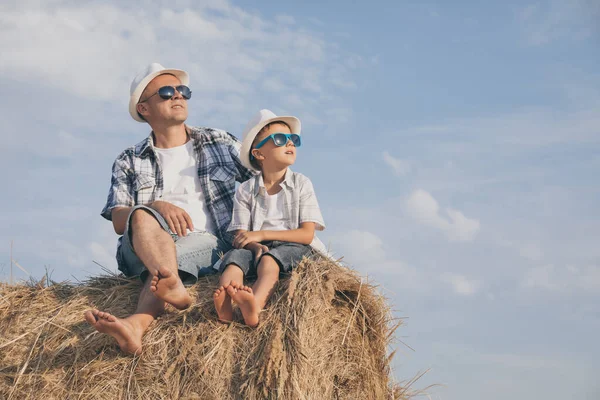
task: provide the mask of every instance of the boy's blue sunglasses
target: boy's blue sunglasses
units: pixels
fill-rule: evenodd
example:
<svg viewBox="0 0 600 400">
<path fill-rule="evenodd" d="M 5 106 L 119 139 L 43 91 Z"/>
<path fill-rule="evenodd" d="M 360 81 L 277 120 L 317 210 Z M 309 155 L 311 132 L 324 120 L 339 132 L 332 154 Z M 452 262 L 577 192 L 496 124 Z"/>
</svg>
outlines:
<svg viewBox="0 0 600 400">
<path fill-rule="evenodd" d="M 288 140 L 291 140 L 295 147 L 301 147 L 301 139 L 300 135 L 296 134 L 278 133 L 273 133 L 265 138 L 257 144 L 254 149 L 260 148 L 266 144 L 271 138 L 277 147 L 281 147 L 287 144 Z M 250 159 L 253 160 L 254 156 L 250 153 Z"/>
<path fill-rule="evenodd" d="M 275 145 L 279 147 L 283 146 L 287 144 L 288 140 L 291 140 L 295 147 L 301 147 L 301 139 L 300 135 L 296 134 L 277 133 L 273 133 L 265 138 L 254 147 L 256 149 L 260 148 L 267 143 L 269 139 L 272 139 Z"/>
</svg>

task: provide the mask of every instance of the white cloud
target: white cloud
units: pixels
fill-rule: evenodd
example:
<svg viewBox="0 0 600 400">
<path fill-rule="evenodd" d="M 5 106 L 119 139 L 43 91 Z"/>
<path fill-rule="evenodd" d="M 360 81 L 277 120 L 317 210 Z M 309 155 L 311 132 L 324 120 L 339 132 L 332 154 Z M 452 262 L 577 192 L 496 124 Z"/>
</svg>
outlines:
<svg viewBox="0 0 600 400">
<path fill-rule="evenodd" d="M 404 207 L 406 212 L 413 218 L 425 225 L 439 230 L 445 233 L 449 240 L 456 241 L 472 241 L 478 233 L 480 228 L 479 220 L 466 217 L 463 213 L 457 210 L 449 208 L 445 208 L 445 217 L 441 211 L 438 203 L 432 195 L 423 189 L 417 189 L 411 193 L 409 197 L 405 200 Z"/>
<path fill-rule="evenodd" d="M 454 292 L 459 295 L 466 296 L 471 296 L 477 293 L 481 287 L 481 283 L 477 280 L 473 280 L 461 275 L 452 274 L 448 274 L 444 276 L 443 280 L 450 284 Z"/>
<path fill-rule="evenodd" d="M 551 264 L 534 267 L 527 271 L 521 282 L 521 287 L 532 289 L 539 289 L 558 292 L 584 292 L 597 293 L 600 289 L 600 267 L 593 265 L 589 265 L 582 267 L 573 265 L 559 266 Z"/>
<path fill-rule="evenodd" d="M 414 267 L 400 260 L 391 258 L 386 254 L 384 242 L 380 237 L 370 232 L 358 230 L 354 229 L 334 236 L 331 241 L 332 249 L 337 257 L 343 256 L 343 262 L 359 271 L 379 278 L 392 276 L 394 277 L 393 284 L 385 285 L 387 290 L 394 290 L 400 288 L 415 291 L 426 291 L 431 289 L 431 280 L 427 278 L 427 272 L 418 270 Z"/>
<path fill-rule="evenodd" d="M 223 97 L 239 95 L 246 111 L 255 107 L 259 96 L 257 82 L 265 80 L 265 88 L 270 91 L 281 91 L 288 88 L 319 94 L 332 85 L 327 74 L 349 58 L 320 37 L 319 33 L 309 31 L 293 24 L 293 17 L 280 15 L 276 20 L 289 26 L 283 29 L 258 15 L 247 12 L 224 1 L 214 4 L 210 2 L 193 2 L 177 4 L 165 1 L 152 8 L 129 3 L 107 4 L 93 3 L 81 4 L 64 1 L 44 2 L 25 2 L 18 7 L 6 6 L 0 14 L 0 24 L 3 28 L 0 38 L 0 73 L 14 81 L 34 82 L 86 99 L 126 103 L 130 81 L 140 68 L 150 62 L 157 61 L 168 67 L 179 67 L 189 70 L 196 101 L 202 103 L 198 109 L 213 108 L 206 113 L 213 115 L 218 101 L 229 114 L 230 109 Z M 343 68 L 339 73 L 339 82 L 348 82 L 347 71 Z M 286 96 L 281 96 L 281 106 L 286 107 Z M 313 105 L 317 110 L 328 109 L 317 103 Z"/>
<path fill-rule="evenodd" d="M 411 170 L 411 166 L 408 161 L 396 158 L 390 155 L 386 150 L 383 154 L 383 159 L 386 164 L 392 168 L 393 173 L 397 176 L 404 176 L 408 174 Z"/>
<path fill-rule="evenodd" d="M 382 239 L 369 231 L 351 230 L 351 231 L 341 234 L 333 239 L 334 250 L 336 254 L 344 255 L 344 260 L 353 265 L 367 267 L 372 264 L 382 262 L 385 258 Z"/>
</svg>

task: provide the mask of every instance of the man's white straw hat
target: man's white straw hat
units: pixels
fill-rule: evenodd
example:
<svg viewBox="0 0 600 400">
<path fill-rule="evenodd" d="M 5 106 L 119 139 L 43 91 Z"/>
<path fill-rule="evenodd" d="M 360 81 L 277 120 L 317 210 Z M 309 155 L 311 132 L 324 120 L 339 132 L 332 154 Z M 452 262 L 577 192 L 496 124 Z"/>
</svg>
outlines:
<svg viewBox="0 0 600 400">
<path fill-rule="evenodd" d="M 139 122 L 147 122 L 141 118 L 137 111 L 136 107 L 140 99 L 141 94 L 149 83 L 157 76 L 165 74 L 171 74 L 175 76 L 180 80 L 182 85 L 189 86 L 189 76 L 187 72 L 177 69 L 168 69 L 157 63 L 151 63 L 138 73 L 138 74 L 133 80 L 131 84 L 130 91 L 129 112 L 133 119 Z"/>
<path fill-rule="evenodd" d="M 256 169 L 250 162 L 250 152 L 253 141 L 262 128 L 271 122 L 280 121 L 284 122 L 290 127 L 291 133 L 300 134 L 301 132 L 301 123 L 299 119 L 293 116 L 278 116 L 268 109 L 263 109 L 256 113 L 247 125 L 243 133 L 243 138 L 240 153 L 240 159 L 243 165 L 249 169 L 256 170 Z"/>
</svg>

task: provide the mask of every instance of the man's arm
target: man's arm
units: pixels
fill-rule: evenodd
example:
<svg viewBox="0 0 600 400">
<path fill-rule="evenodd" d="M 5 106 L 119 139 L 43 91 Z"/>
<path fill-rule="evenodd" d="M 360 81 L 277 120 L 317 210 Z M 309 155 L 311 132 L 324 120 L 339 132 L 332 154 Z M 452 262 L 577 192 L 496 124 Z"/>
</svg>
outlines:
<svg viewBox="0 0 600 400">
<path fill-rule="evenodd" d="M 250 232 L 244 231 L 238 231 L 233 242 L 233 246 L 236 248 L 244 248 L 248 244 L 252 242 L 275 241 L 273 240 L 291 242 L 308 245 L 314 240 L 315 222 L 305 222 L 300 224 L 300 228 L 296 229 L 275 231 L 268 230 L 254 231 Z"/>
<path fill-rule="evenodd" d="M 169 226 L 170 230 L 181 237 L 186 236 L 188 228 L 192 232 L 194 229 L 192 220 L 185 210 L 170 203 L 158 200 L 147 206 L 158 212 L 165 220 Z M 124 233 L 126 225 L 127 219 L 133 207 L 114 207 L 111 216 L 115 232 L 120 235 Z"/>
<path fill-rule="evenodd" d="M 244 182 L 249 179 L 257 173 L 255 171 L 247 168 L 242 164 L 240 158 L 239 159 L 240 154 L 241 144 L 237 138 L 229 133 L 226 133 L 230 136 L 231 141 L 229 145 L 229 152 L 235 165 L 237 170 L 236 179 L 240 183 Z"/>
<path fill-rule="evenodd" d="M 116 207 L 112 209 L 111 216 L 112 221 L 114 230 L 118 235 L 122 235 L 124 233 L 127 219 L 131 211 L 132 207 Z"/>
</svg>

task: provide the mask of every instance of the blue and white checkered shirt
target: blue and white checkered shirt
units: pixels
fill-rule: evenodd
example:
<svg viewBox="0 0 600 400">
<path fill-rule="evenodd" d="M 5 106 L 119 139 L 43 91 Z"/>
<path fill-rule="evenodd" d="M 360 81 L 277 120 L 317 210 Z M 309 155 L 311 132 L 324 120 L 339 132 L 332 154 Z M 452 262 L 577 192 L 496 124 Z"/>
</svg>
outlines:
<svg viewBox="0 0 600 400">
<path fill-rule="evenodd" d="M 285 226 L 287 230 L 298 229 L 303 222 L 315 222 L 315 230 L 324 230 L 325 226 L 312 183 L 309 178 L 299 173 L 293 172 L 288 168 L 286 175 L 281 185 L 284 196 L 283 213 L 285 221 Z M 235 195 L 232 219 L 228 229 L 230 231 L 240 230 L 253 231 L 261 230 L 267 214 L 266 190 L 263 179 L 262 174 L 258 174 L 240 185 Z M 328 254 L 324 244 L 315 236 L 310 246 L 324 254 Z"/>
<path fill-rule="evenodd" d="M 240 142 L 232 135 L 222 130 L 188 126 L 188 131 L 194 143 L 194 148 L 198 155 L 198 174 L 205 203 L 209 212 L 208 218 L 212 218 L 218 237 L 231 244 L 232 234 L 226 232 L 231 219 L 235 189 L 235 181 L 244 182 L 253 176 L 254 172 L 244 167 L 239 159 Z M 106 204 L 100 214 L 105 218 L 112 221 L 112 209 L 119 207 L 132 207 L 136 205 L 147 205 L 162 198 L 164 184 L 162 172 L 154 146 L 152 134 L 136 145 L 126 149 L 118 156 L 113 165 L 111 184 Z"/>
</svg>

